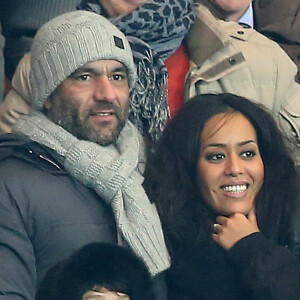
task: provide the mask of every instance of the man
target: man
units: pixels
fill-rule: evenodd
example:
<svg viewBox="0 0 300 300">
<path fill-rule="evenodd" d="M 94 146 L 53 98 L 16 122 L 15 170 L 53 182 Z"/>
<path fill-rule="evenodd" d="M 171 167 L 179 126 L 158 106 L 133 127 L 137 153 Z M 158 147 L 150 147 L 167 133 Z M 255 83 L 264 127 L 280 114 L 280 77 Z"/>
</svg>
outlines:
<svg viewBox="0 0 300 300">
<path fill-rule="evenodd" d="M 299 24 L 300 20 L 300 0 L 294 0 L 283 1 L 279 0 L 211 0 L 210 1 L 221 14 L 223 18 L 233 21 L 245 23 L 271 39 L 277 42 L 285 51 L 297 65 L 298 69 L 297 80 L 299 83 L 300 75 L 300 28 Z"/>
<path fill-rule="evenodd" d="M 33 299 L 37 285 L 52 266 L 83 246 L 92 242 L 104 242 L 127 245 L 144 261 L 153 276 L 169 267 L 169 260 L 158 216 L 155 208 L 149 201 L 142 187 L 143 178 L 139 170 L 143 161 L 143 150 L 142 139 L 136 128 L 127 120 L 129 104 L 129 91 L 134 85 L 136 77 L 131 49 L 124 35 L 106 19 L 94 13 L 79 11 L 65 14 L 52 20 L 41 27 L 34 39 L 31 54 L 31 67 L 29 80 L 33 107 L 31 114 L 22 116 L 15 125 L 14 134 L 2 135 L 0 143 L 0 263 L 1 267 L 0 280 L 0 299 Z"/>
<path fill-rule="evenodd" d="M 282 129 L 286 132 L 297 163 L 300 163 L 300 107 L 299 103 L 300 93 L 300 86 L 295 81 L 296 67 L 284 51 L 274 42 L 257 32 L 244 22 L 240 24 L 221 18 L 220 9 L 216 10 L 216 5 L 221 5 L 224 1 L 212 1 L 198 0 L 196 7 L 197 18 L 194 25 L 189 32 L 186 39 L 192 65 L 186 79 L 185 94 L 185 100 L 197 94 L 228 92 L 242 96 L 265 105 L 275 113 Z"/>
<path fill-rule="evenodd" d="M 154 140 L 158 139 L 170 116 L 178 109 L 182 102 L 184 79 L 189 67 L 189 61 L 185 51 L 183 40 L 194 19 L 193 6 L 193 0 L 184 1 L 180 0 L 153 1 L 147 0 L 82 0 L 77 9 L 93 11 L 106 17 L 128 37 L 133 51 L 134 60 L 138 74 L 138 79 L 135 89 L 132 90 L 130 100 L 130 113 L 129 118 L 142 133 Z M 0 133 L 11 132 L 11 126 L 20 113 L 27 113 L 21 109 L 25 107 L 20 98 L 19 102 L 9 94 L 0 108 Z M 16 89 L 13 79 L 12 86 Z"/>
<path fill-rule="evenodd" d="M 208 0 L 221 14 L 223 17 L 229 20 L 234 21 L 239 21 L 247 11 L 248 9 L 252 10 L 251 4 L 253 0 Z M 199 2 L 201 1 L 197 1 L 195 2 Z"/>
<path fill-rule="evenodd" d="M 279 0 L 254 0 L 253 4 L 254 16 L 254 25 L 255 29 L 280 44 L 280 45 L 292 59 L 296 64 L 298 68 L 297 82 L 300 82 L 300 0 L 294 0 L 283 1 Z"/>
</svg>

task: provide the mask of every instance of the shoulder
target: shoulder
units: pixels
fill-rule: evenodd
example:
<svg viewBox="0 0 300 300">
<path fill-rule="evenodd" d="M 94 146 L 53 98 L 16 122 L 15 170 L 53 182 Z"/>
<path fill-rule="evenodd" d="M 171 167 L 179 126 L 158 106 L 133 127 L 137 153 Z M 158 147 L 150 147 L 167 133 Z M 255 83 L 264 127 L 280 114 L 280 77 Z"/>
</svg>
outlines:
<svg viewBox="0 0 300 300">
<path fill-rule="evenodd" d="M 289 231 L 289 245 L 288 245 L 292 252 L 300 259 L 300 166 L 297 166 L 296 169 L 297 173 L 297 177 L 298 187 L 297 193 L 295 196 L 295 204 L 291 218 L 289 224 L 290 224 Z"/>
<path fill-rule="evenodd" d="M 70 182 L 71 180 L 63 168 L 59 166 L 59 165 L 51 155 L 50 150 L 35 143 L 22 136 L 13 134 L 0 135 L 0 188 L 3 201 L 12 197 L 15 199 L 23 199 L 21 202 L 27 199 L 37 199 L 41 197 L 48 197 L 47 193 L 51 193 L 51 189 L 65 189 L 70 186 Z"/>
<path fill-rule="evenodd" d="M 32 224 L 31 220 L 34 220 L 41 227 L 51 224 L 79 223 L 84 221 L 109 224 L 111 218 L 110 211 L 107 204 L 103 201 L 99 201 L 99 197 L 95 192 L 76 180 L 60 166 L 51 154 L 51 150 L 31 141 L 10 134 L 9 138 L 0 136 L 0 213 L 3 213 L 4 206 L 12 214 L 21 216 L 29 229 Z M 65 214 L 67 210 L 69 214 Z"/>
<path fill-rule="evenodd" d="M 253 0 L 253 6 L 255 17 L 256 22 L 259 28 L 264 28 L 268 30 L 276 29 L 280 32 L 286 32 L 288 35 L 287 29 L 289 28 L 291 29 L 290 25 L 293 20 L 299 18 L 299 14 L 300 2 L 299 0 L 285 0 L 285 6 L 282 5 L 282 0 Z M 299 26 L 292 26 L 292 30 L 297 30 L 299 33 Z M 285 20 L 284 25 L 282 20 Z"/>
<path fill-rule="evenodd" d="M 230 36 L 231 43 L 235 46 L 240 45 L 238 46 L 244 45 L 250 49 L 254 47 L 260 51 L 264 50 L 265 51 L 269 51 L 275 55 L 282 55 L 284 52 L 278 44 L 267 37 L 261 33 L 247 25 L 248 24 L 239 23 L 231 21 L 227 22 L 222 20 L 218 20 L 218 22 L 220 29 Z M 242 50 L 248 50 L 246 48 Z"/>
<path fill-rule="evenodd" d="M 0 136 L 0 169 L 7 169 L 6 173 L 10 171 L 8 170 L 16 171 L 16 169 L 20 171 L 24 168 L 28 170 L 33 169 L 37 169 L 49 172 L 64 172 L 63 169 L 54 158 L 50 149 L 30 140 L 23 135 L 15 134 L 4 134 Z"/>
<path fill-rule="evenodd" d="M 189 32 L 186 38 L 188 48 L 192 61 L 198 65 L 204 62 L 206 57 L 214 61 L 220 61 L 220 57 L 228 58 L 228 55 L 241 52 L 247 61 L 261 59 L 266 62 L 270 62 L 273 64 L 280 60 L 285 54 L 279 45 L 254 29 L 245 24 L 240 24 L 236 22 L 223 20 L 215 17 L 208 8 L 200 3 L 196 7 L 196 12 L 197 18 L 195 23 Z M 217 55 L 217 60 L 215 59 Z"/>
</svg>

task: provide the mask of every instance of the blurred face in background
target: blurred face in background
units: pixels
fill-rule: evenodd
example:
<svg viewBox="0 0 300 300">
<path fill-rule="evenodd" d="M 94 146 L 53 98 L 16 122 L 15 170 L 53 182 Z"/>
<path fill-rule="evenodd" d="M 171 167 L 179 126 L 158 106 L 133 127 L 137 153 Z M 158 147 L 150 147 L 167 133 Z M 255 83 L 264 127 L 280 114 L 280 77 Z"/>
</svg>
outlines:
<svg viewBox="0 0 300 300">
<path fill-rule="evenodd" d="M 116 17 L 120 15 L 127 14 L 135 10 L 140 6 L 151 0 L 99 0 L 100 4 L 104 7 L 108 14 L 112 17 Z"/>
<path fill-rule="evenodd" d="M 238 21 L 241 18 L 248 8 L 252 0 L 209 0 L 209 2 L 215 6 L 222 14 L 223 15 L 230 20 L 234 21 Z"/>
<path fill-rule="evenodd" d="M 109 290 L 104 287 L 99 288 L 98 286 L 98 288 L 94 288 L 83 295 L 82 300 L 130 300 L 130 297 L 124 293 L 112 291 Z"/>
</svg>

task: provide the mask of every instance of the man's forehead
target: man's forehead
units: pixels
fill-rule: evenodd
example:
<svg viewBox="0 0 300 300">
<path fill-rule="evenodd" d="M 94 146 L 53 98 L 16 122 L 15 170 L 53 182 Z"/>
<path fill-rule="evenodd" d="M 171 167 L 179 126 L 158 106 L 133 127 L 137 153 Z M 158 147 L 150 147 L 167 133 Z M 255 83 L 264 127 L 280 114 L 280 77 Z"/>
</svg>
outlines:
<svg viewBox="0 0 300 300">
<path fill-rule="evenodd" d="M 126 69 L 126 66 L 125 68 L 124 64 L 117 60 L 99 60 L 95 61 L 89 62 L 82 67 L 83 68 L 95 68 L 100 67 L 113 68 L 122 68 Z"/>
<path fill-rule="evenodd" d="M 118 71 L 125 72 L 127 73 L 127 69 L 124 64 L 116 60 L 100 60 L 96 61 L 90 62 L 79 68 L 72 73 L 73 74 L 75 74 L 86 71 L 93 71 L 101 73 L 104 72 Z"/>
</svg>

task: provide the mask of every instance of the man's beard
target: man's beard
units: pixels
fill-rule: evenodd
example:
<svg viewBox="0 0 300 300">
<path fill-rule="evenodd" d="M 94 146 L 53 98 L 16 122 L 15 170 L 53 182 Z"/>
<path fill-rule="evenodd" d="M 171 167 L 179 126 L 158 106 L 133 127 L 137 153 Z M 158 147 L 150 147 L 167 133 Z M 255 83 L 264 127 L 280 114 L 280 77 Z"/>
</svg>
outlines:
<svg viewBox="0 0 300 300">
<path fill-rule="evenodd" d="M 80 118 L 77 107 L 74 107 L 74 105 L 67 101 L 62 101 L 55 111 L 52 111 L 51 116 L 52 121 L 59 125 L 76 137 L 81 140 L 85 140 L 94 142 L 102 146 L 107 146 L 115 142 L 118 138 L 128 118 L 128 106 L 124 111 L 118 107 L 109 102 L 105 101 L 98 102 L 90 109 L 85 110 Z M 103 135 L 102 132 L 104 128 L 104 124 L 99 125 L 99 127 L 92 126 L 89 120 L 93 112 L 102 109 L 112 109 L 115 113 L 118 123 L 116 127 L 112 129 L 109 135 Z"/>
</svg>

